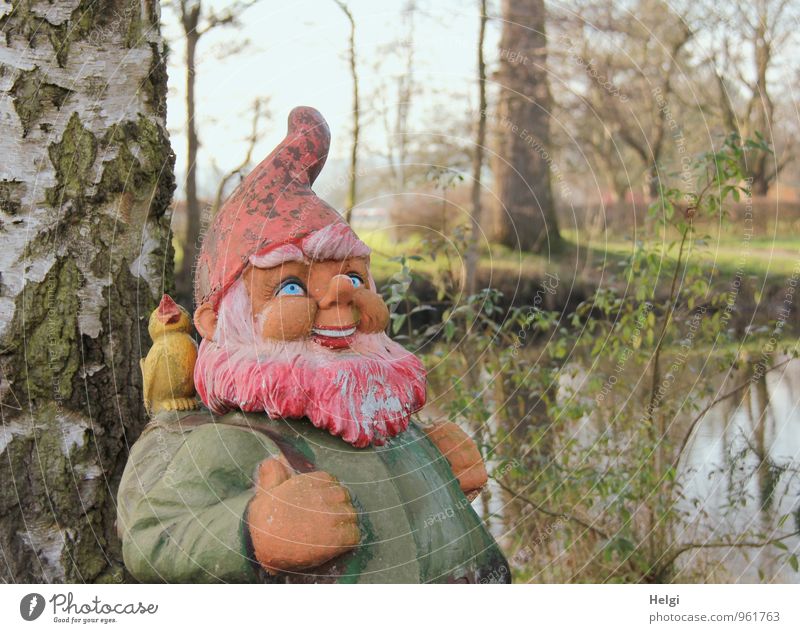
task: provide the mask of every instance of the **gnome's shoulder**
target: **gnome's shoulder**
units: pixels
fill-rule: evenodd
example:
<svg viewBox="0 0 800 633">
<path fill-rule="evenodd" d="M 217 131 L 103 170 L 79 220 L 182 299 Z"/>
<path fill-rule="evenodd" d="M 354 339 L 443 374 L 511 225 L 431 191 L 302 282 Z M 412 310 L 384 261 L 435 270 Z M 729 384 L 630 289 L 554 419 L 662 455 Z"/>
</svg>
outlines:
<svg viewBox="0 0 800 633">
<path fill-rule="evenodd" d="M 206 466 L 211 468 L 223 462 L 244 464 L 248 468 L 262 459 L 281 454 L 282 450 L 269 436 L 257 431 L 261 424 L 256 420 L 248 420 L 236 412 L 219 417 L 203 407 L 192 411 L 162 411 L 155 415 L 144 429 L 131 452 L 131 458 L 152 454 L 153 448 L 157 449 L 161 461 L 174 463 L 186 461 L 185 456 L 197 469 Z"/>
</svg>

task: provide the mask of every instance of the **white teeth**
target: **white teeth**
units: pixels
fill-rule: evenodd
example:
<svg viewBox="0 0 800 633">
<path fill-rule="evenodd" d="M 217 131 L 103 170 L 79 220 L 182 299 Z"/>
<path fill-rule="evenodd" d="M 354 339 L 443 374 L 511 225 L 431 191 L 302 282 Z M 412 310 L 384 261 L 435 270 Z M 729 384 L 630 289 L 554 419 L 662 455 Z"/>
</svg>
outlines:
<svg viewBox="0 0 800 633">
<path fill-rule="evenodd" d="M 312 332 L 317 335 L 333 338 L 347 337 L 355 333 L 357 327 L 353 326 L 353 327 L 344 330 L 338 329 L 334 330 L 330 329 L 318 328 L 313 328 Z"/>
</svg>

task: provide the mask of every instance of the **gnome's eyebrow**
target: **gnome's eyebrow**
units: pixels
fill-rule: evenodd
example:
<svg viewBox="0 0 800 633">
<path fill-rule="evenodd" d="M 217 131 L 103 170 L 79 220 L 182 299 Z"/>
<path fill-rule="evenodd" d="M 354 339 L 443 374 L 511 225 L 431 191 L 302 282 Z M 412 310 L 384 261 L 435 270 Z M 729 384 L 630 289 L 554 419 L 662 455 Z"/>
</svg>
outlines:
<svg viewBox="0 0 800 633">
<path fill-rule="evenodd" d="M 260 268 L 272 268 L 288 262 L 298 262 L 302 263 L 307 260 L 301 249 L 294 245 L 290 244 L 286 244 L 262 254 L 254 254 L 249 257 L 249 262 L 254 266 Z"/>
<path fill-rule="evenodd" d="M 347 224 L 341 223 L 334 223 L 323 228 L 306 237 L 302 243 L 302 249 L 306 256 L 315 261 L 334 260 L 342 260 L 349 258 L 370 256 L 371 249 L 361 241 Z"/>
<path fill-rule="evenodd" d="M 249 261 L 253 266 L 264 269 L 271 268 L 290 262 L 298 262 L 303 263 L 311 261 L 342 260 L 349 258 L 368 257 L 371 249 L 359 239 L 352 231 L 348 225 L 341 223 L 334 223 L 315 232 L 303 239 L 299 246 L 294 244 L 285 244 L 262 253 L 257 253 L 249 257 Z"/>
</svg>

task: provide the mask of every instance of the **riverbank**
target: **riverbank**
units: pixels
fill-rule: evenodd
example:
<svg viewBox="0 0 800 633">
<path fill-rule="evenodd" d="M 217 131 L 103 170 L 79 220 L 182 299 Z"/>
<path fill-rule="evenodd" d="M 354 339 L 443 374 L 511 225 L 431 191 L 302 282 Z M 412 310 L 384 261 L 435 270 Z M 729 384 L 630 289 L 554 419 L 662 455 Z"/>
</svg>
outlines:
<svg viewBox="0 0 800 633">
<path fill-rule="evenodd" d="M 503 247 L 493 246 L 482 253 L 478 270 L 478 288 L 493 288 L 502 294 L 501 306 L 506 309 L 537 304 L 540 308 L 569 314 L 580 304 L 602 288 L 612 288 L 618 293 L 632 292 L 636 287 L 624 279 L 622 273 L 625 263 L 641 245 L 629 240 L 581 241 L 578 236 L 565 234 L 566 248 L 556 257 L 515 252 Z M 745 241 L 733 234 L 694 240 L 685 250 L 707 273 L 706 279 L 713 293 L 723 293 L 732 305 L 731 326 L 739 333 L 780 320 L 787 331 L 800 332 L 793 289 L 800 280 L 800 237 L 755 236 Z M 466 297 L 456 292 L 455 301 L 443 301 L 441 290 L 443 271 L 447 271 L 457 288 L 464 270 L 464 258 L 454 244 L 439 245 L 431 256 L 431 244 L 417 237 L 393 242 L 385 231 L 368 234 L 365 239 L 373 249 L 372 270 L 379 288 L 385 287 L 398 277 L 403 267 L 402 256 L 413 277 L 410 293 L 421 301 L 442 310 L 464 301 Z M 653 285 L 659 298 L 666 296 L 675 269 L 674 248 L 670 255 L 661 258 L 661 273 Z"/>
</svg>

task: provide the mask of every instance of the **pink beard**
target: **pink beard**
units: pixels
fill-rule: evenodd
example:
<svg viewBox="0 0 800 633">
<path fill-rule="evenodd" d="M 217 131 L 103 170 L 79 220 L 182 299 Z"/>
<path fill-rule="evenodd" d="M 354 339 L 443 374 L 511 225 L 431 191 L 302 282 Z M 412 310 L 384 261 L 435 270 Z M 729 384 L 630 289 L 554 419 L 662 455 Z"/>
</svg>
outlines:
<svg viewBox="0 0 800 633">
<path fill-rule="evenodd" d="M 219 344 L 206 340 L 202 340 L 194 375 L 196 390 L 207 407 L 218 414 L 234 409 L 250 412 L 264 412 L 272 418 L 308 418 L 315 427 L 323 429 L 359 448 L 373 444 L 379 445 L 406 429 L 411 415 L 423 407 L 426 399 L 426 374 L 421 361 L 384 334 L 365 334 L 357 333 L 349 350 L 329 350 L 309 340 L 287 342 L 279 341 L 259 341 L 254 344 Z"/>
</svg>

